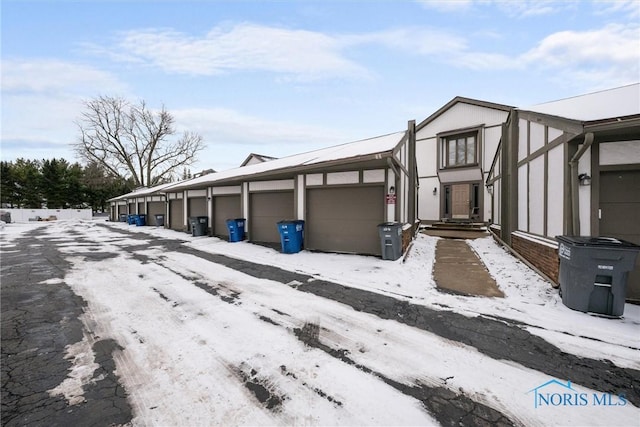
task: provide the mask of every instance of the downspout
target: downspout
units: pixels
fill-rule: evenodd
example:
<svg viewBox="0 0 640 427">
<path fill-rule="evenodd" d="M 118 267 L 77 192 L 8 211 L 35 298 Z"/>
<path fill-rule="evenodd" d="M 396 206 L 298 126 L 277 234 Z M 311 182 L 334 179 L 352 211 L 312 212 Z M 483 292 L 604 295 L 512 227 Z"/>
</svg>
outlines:
<svg viewBox="0 0 640 427">
<path fill-rule="evenodd" d="M 571 180 L 570 185 L 571 201 L 572 229 L 569 234 L 575 236 L 580 236 L 579 195 L 578 168 L 579 161 L 582 156 L 591 146 L 594 140 L 594 134 L 591 132 L 585 134 L 584 142 L 580 148 L 571 159 L 569 163 Z"/>
<path fill-rule="evenodd" d="M 407 168 L 409 172 L 408 181 L 408 196 L 407 207 L 408 213 L 407 218 L 408 222 L 411 226 L 413 231 L 416 224 L 416 200 L 417 190 L 416 186 L 417 174 L 416 143 L 416 137 L 415 120 L 410 120 L 408 123 L 408 163 Z"/>
</svg>

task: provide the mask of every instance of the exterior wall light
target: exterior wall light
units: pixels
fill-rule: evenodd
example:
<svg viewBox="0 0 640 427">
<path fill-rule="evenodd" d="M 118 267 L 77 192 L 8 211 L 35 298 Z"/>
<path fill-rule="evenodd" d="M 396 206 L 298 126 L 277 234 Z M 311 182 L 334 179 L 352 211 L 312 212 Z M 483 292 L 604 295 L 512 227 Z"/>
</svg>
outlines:
<svg viewBox="0 0 640 427">
<path fill-rule="evenodd" d="M 493 184 L 489 184 L 485 187 L 487 188 L 487 192 L 491 195 L 493 195 L 494 186 Z"/>
<path fill-rule="evenodd" d="M 583 173 L 578 175 L 579 183 L 582 186 L 587 186 L 591 185 L 591 175 L 590 177 L 587 173 Z"/>
<path fill-rule="evenodd" d="M 437 195 L 437 187 L 434 187 L 433 191 L 433 195 Z"/>
</svg>

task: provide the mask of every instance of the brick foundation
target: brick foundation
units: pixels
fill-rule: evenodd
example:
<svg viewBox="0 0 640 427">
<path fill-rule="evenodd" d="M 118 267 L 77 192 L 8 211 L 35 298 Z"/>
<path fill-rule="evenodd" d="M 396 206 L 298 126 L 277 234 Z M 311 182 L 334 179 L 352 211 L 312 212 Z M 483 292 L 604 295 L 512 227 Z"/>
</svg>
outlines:
<svg viewBox="0 0 640 427">
<path fill-rule="evenodd" d="M 512 234 L 512 248 L 533 265 L 557 284 L 558 284 L 559 266 L 558 250 L 542 243 L 538 243 L 532 240 L 524 238 L 516 234 Z"/>
<path fill-rule="evenodd" d="M 417 221 L 412 227 L 403 228 L 402 233 L 402 253 L 405 254 L 410 244 L 415 236 L 418 229 L 419 229 L 420 223 L 421 222 Z"/>
<path fill-rule="evenodd" d="M 402 232 L 402 253 L 404 254 L 412 240 L 413 236 L 413 232 L 412 228 L 407 228 L 409 229 L 404 229 Z"/>
</svg>

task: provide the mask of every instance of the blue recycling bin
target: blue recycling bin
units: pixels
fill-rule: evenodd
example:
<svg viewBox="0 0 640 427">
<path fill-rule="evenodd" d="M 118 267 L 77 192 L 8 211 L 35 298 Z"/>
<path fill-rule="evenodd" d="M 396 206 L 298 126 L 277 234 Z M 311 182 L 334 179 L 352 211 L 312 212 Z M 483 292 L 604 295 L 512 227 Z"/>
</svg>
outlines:
<svg viewBox="0 0 640 427">
<path fill-rule="evenodd" d="M 304 242 L 304 220 L 287 220 L 278 222 L 277 224 L 281 239 L 282 253 L 291 254 L 300 252 L 302 250 Z"/>
<path fill-rule="evenodd" d="M 226 220 L 226 224 L 228 229 L 229 237 L 229 242 L 239 242 L 244 240 L 245 228 L 245 218 L 237 218 L 235 219 L 230 219 Z"/>
<path fill-rule="evenodd" d="M 127 217 L 127 221 L 128 225 L 132 225 L 135 224 L 135 217 L 138 215 L 132 214 L 128 214 Z"/>
<path fill-rule="evenodd" d="M 146 214 L 137 214 L 139 215 L 135 215 L 135 222 L 136 226 L 145 226 L 146 224 Z"/>
</svg>

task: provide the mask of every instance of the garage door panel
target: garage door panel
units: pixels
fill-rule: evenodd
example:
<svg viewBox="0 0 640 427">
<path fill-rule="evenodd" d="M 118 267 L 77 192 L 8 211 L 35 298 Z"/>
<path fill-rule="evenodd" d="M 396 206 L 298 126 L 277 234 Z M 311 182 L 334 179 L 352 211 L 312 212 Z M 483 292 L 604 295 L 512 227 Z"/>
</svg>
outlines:
<svg viewBox="0 0 640 427">
<path fill-rule="evenodd" d="M 188 217 L 206 216 L 208 217 L 206 198 L 202 197 L 195 198 L 188 198 Z M 187 231 L 191 233 L 191 222 L 187 220 Z"/>
<path fill-rule="evenodd" d="M 170 200 L 170 228 L 174 230 L 182 231 L 184 228 L 184 221 L 183 200 Z"/>
<path fill-rule="evenodd" d="M 249 224 L 251 241 L 269 243 L 280 243 L 280 236 L 277 227 L 277 222 L 294 218 L 294 209 L 293 192 L 289 191 L 287 192 L 276 192 L 254 193 L 250 194 L 250 217 Z"/>
<path fill-rule="evenodd" d="M 214 221 L 213 228 L 214 226 L 213 234 L 217 236 L 228 237 L 228 229 L 226 225 L 226 220 L 242 217 L 241 206 L 241 199 L 239 195 L 233 195 L 231 196 L 217 196 L 213 198 L 213 213 Z"/>
<path fill-rule="evenodd" d="M 188 208 L 189 216 L 207 216 L 207 209 L 206 198 L 188 198 Z"/>
<path fill-rule="evenodd" d="M 155 217 L 155 215 L 161 214 L 165 214 L 165 202 L 149 202 L 148 207 L 147 224 L 155 226 L 157 223 Z"/>
<path fill-rule="evenodd" d="M 334 252 L 341 252 L 380 255 L 381 251 L 377 227 L 384 219 L 384 187 L 360 187 L 309 189 L 307 193 L 307 218 L 305 235 L 306 239 L 305 246 L 309 249 Z"/>
</svg>

